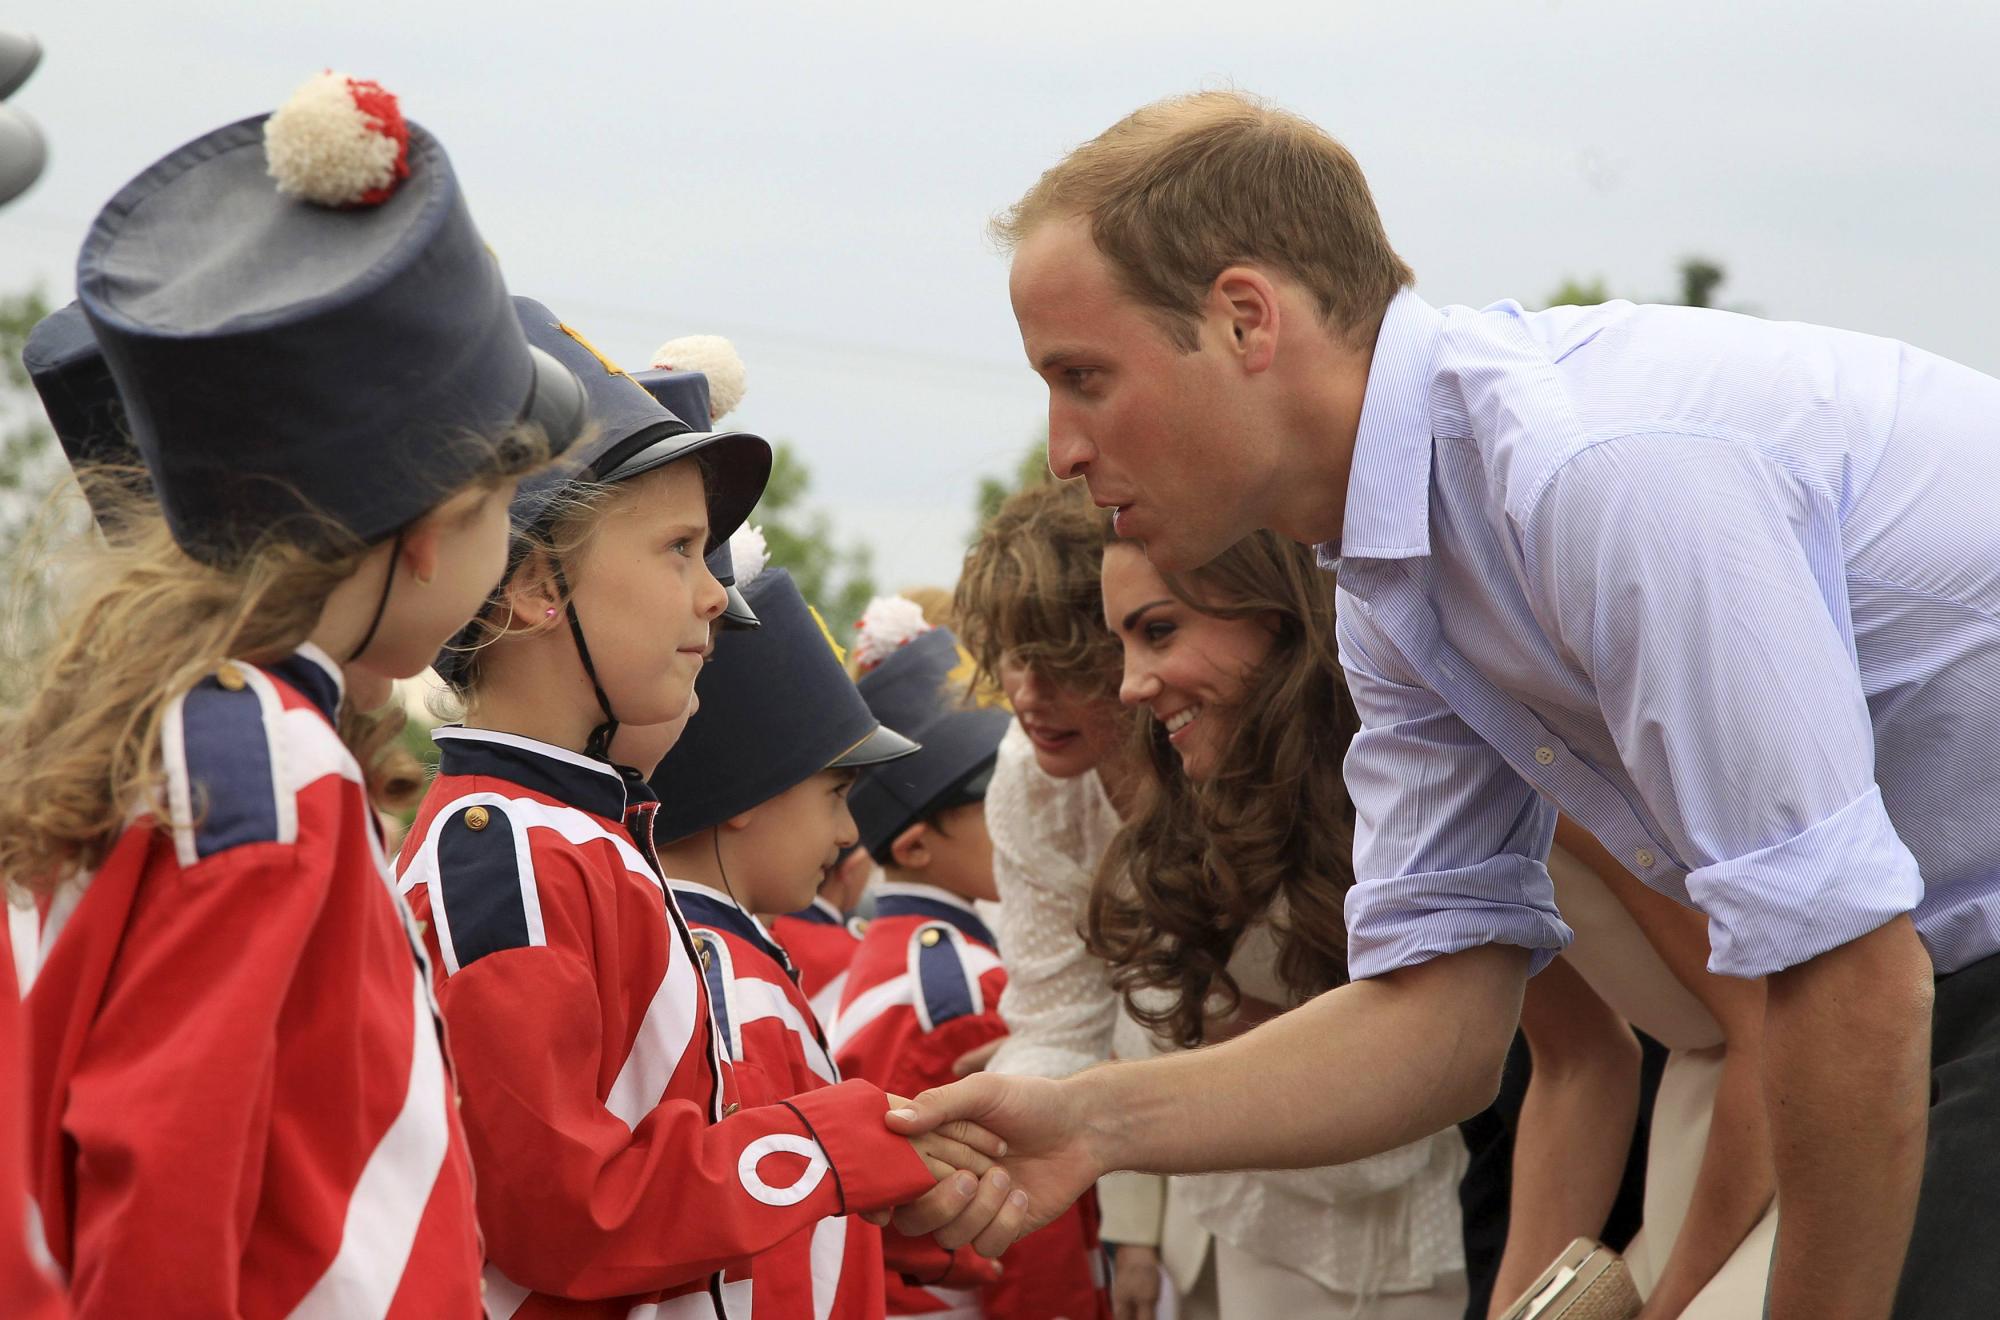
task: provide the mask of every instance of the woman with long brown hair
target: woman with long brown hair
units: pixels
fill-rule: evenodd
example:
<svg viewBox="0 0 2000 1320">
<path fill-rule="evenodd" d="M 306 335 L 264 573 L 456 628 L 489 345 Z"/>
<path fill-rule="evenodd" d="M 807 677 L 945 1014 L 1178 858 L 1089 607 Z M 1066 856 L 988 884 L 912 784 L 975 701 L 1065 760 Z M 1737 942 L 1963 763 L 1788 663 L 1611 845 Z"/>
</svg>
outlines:
<svg viewBox="0 0 2000 1320">
<path fill-rule="evenodd" d="M 1135 543 L 1109 538 L 1102 565 L 1103 615 L 1123 654 L 1122 702 L 1140 713 L 1134 809 L 1100 861 L 1085 930 L 1090 948 L 1107 962 L 1129 1012 L 1169 1048 L 1191 1048 L 1227 1037 L 1346 980 L 1344 894 L 1352 886 L 1352 807 L 1342 779 L 1342 758 L 1359 723 L 1339 672 L 1332 624 L 1334 578 L 1317 567 L 1311 550 L 1267 532 L 1249 537 L 1200 570 L 1163 577 Z M 1219 1315 L 1455 1317 L 1466 1307 L 1466 1282 L 1457 1184 L 1466 1164 L 1462 1140 L 1449 1130 L 1354 1164 L 1292 1172 L 1225 1174 L 1176 1180 L 1175 1191 L 1216 1238 L 1212 1267 L 1189 1300 L 1197 1306 L 1210 1296 Z"/>
</svg>

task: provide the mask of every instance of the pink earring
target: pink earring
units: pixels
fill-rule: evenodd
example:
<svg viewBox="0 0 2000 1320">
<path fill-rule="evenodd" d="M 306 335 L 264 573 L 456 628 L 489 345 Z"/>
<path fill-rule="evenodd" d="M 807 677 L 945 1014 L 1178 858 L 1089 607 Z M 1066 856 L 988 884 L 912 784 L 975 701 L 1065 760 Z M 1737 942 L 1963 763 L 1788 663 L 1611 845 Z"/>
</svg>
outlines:
<svg viewBox="0 0 2000 1320">
<path fill-rule="evenodd" d="M 553 607 L 548 607 L 545 611 L 545 619 L 552 620 L 556 614 L 556 609 Z"/>
</svg>

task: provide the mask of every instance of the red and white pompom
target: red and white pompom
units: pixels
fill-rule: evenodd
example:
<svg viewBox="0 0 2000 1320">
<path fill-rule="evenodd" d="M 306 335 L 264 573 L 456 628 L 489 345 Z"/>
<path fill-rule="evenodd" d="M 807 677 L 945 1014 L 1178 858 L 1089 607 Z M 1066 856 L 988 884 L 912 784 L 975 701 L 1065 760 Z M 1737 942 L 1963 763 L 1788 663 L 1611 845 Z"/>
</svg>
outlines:
<svg viewBox="0 0 2000 1320">
<path fill-rule="evenodd" d="M 279 192 L 331 208 L 380 205 L 392 195 L 399 181 L 409 176 L 409 130 L 395 96 L 374 82 L 327 71 L 308 80 L 266 121 L 264 134 L 268 173 L 276 180 Z"/>
<path fill-rule="evenodd" d="M 901 596 L 880 596 L 870 601 L 856 625 L 858 637 L 852 651 L 857 675 L 867 673 L 880 665 L 894 652 L 932 629 L 918 603 Z"/>
<path fill-rule="evenodd" d="M 767 542 L 761 528 L 744 523 L 731 535 L 729 543 L 735 585 L 740 589 L 748 584 L 764 571 L 769 559 Z"/>
<path fill-rule="evenodd" d="M 690 335 L 668 341 L 655 351 L 650 364 L 656 370 L 697 371 L 706 375 L 709 388 L 711 415 L 709 421 L 711 426 L 736 408 L 746 393 L 747 370 L 738 352 L 727 338 L 716 335 Z"/>
</svg>

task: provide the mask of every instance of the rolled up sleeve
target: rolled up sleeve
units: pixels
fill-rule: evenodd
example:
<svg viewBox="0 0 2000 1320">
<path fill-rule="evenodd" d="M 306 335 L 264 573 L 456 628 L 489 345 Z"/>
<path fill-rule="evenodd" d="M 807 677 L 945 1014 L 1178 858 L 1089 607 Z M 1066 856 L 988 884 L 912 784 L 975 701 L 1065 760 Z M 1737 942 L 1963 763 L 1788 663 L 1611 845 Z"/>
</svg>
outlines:
<svg viewBox="0 0 2000 1320">
<path fill-rule="evenodd" d="M 1391 643 L 1373 628 L 1354 597 L 1341 593 L 1339 627 L 1342 661 L 1362 725 L 1348 752 L 1344 774 L 1356 808 L 1355 883 L 1345 900 L 1350 978 L 1364 979 L 1484 944 L 1511 944 L 1533 951 L 1532 970 L 1539 971 L 1572 937 L 1558 914 L 1546 864 L 1556 813 L 1432 691 L 1404 668 Z"/>
<path fill-rule="evenodd" d="M 1785 969 L 1870 932 L 1919 904 L 1924 888 L 1915 859 L 1898 837 L 1874 780 L 1873 730 L 1851 636 L 1837 508 L 1744 442 L 1680 435 L 1640 435 L 1609 440 L 1572 457 L 1549 482 L 1522 523 L 1524 558 L 1538 609 L 1569 658 L 1587 674 L 1626 773 L 1687 872 L 1687 893 L 1709 920 L 1712 972 L 1749 978 Z"/>
</svg>

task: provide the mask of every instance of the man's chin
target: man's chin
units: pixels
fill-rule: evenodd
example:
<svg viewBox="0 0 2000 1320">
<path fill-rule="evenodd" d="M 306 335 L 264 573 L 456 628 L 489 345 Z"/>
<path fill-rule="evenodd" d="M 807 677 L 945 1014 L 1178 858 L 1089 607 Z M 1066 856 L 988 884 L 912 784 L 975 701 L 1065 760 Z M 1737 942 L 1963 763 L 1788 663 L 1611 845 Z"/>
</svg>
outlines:
<svg viewBox="0 0 2000 1320">
<path fill-rule="evenodd" d="M 1201 568 L 1221 555 L 1235 541 L 1225 541 L 1219 544 L 1209 544 L 1191 535 L 1160 534 L 1139 540 L 1141 547 L 1154 568 L 1163 573 L 1185 572 Z"/>
</svg>

